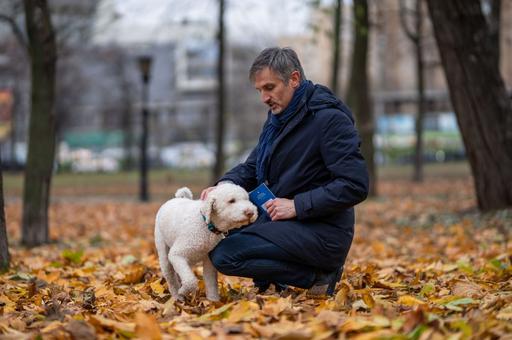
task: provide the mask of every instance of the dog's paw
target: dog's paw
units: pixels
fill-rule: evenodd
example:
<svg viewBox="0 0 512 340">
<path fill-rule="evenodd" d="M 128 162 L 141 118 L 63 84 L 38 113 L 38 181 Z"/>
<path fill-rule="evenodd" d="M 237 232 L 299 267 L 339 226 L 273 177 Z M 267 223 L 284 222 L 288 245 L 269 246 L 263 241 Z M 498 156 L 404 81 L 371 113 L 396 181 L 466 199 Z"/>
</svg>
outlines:
<svg viewBox="0 0 512 340">
<path fill-rule="evenodd" d="M 215 294 L 207 294 L 206 296 L 209 301 L 220 301 L 220 297 L 217 293 Z"/>
<path fill-rule="evenodd" d="M 178 291 L 178 295 L 185 296 L 197 290 L 197 284 L 194 285 L 192 284 L 185 285 L 185 283 Z"/>
</svg>

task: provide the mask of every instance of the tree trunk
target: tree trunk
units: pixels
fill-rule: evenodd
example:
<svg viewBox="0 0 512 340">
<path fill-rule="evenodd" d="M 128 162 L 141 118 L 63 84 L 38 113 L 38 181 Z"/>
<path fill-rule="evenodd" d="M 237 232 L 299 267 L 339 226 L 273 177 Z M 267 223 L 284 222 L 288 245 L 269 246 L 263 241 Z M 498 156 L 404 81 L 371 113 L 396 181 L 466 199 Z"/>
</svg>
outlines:
<svg viewBox="0 0 512 340">
<path fill-rule="evenodd" d="M 416 0 L 415 22 L 416 30 L 416 36 L 417 38 L 414 44 L 415 46 L 417 94 L 418 98 L 417 107 L 417 113 L 415 125 L 416 138 L 415 151 L 414 171 L 413 178 L 414 181 L 419 182 L 423 181 L 423 156 L 424 152 L 423 131 L 423 123 L 425 112 L 425 95 L 424 86 L 425 88 L 424 73 L 423 46 L 423 37 L 422 33 L 423 29 L 423 11 L 422 0 Z"/>
<path fill-rule="evenodd" d="M 10 257 L 8 247 L 8 240 L 6 228 L 6 224 L 4 208 L 3 182 L 1 159 L 0 162 L 0 273 L 4 272 L 8 269 L 10 261 Z"/>
<path fill-rule="evenodd" d="M 496 56 L 497 59 L 496 62 L 499 68 L 500 64 L 500 54 L 501 52 L 500 47 L 500 43 L 501 13 L 501 0 L 490 0 L 488 1 L 490 8 L 490 12 L 487 17 L 490 33 L 491 40 L 493 48 L 497 51 Z"/>
<path fill-rule="evenodd" d="M 334 8 L 334 23 L 333 46 L 332 68 L 331 73 L 331 89 L 334 94 L 338 95 L 338 86 L 339 72 L 341 41 L 340 37 L 341 35 L 341 29 L 342 23 L 341 23 L 343 7 L 342 0 L 336 0 L 336 5 Z"/>
<path fill-rule="evenodd" d="M 492 46 L 489 29 L 484 18 L 479 0 L 428 0 L 430 15 L 450 91 L 451 100 L 454 107 L 474 179 L 479 209 L 485 211 L 512 206 L 512 105 L 496 62 L 496 50 Z"/>
<path fill-rule="evenodd" d="M 139 170 L 140 174 L 139 183 L 139 200 L 142 202 L 149 202 L 148 175 L 148 153 L 149 121 L 148 123 L 149 115 L 148 103 L 149 93 L 149 79 L 146 75 L 143 80 L 142 97 L 142 122 L 140 142 L 140 157 Z"/>
<path fill-rule="evenodd" d="M 403 31 L 412 43 L 414 47 L 416 65 L 415 69 L 416 73 L 416 84 L 417 106 L 417 110 L 415 122 L 415 132 L 416 140 L 415 145 L 414 160 L 413 181 L 419 182 L 423 181 L 424 147 L 423 138 L 423 122 L 425 113 L 424 72 L 423 47 L 423 7 L 422 0 L 415 0 L 414 19 L 414 30 L 409 28 L 407 18 L 409 10 L 407 8 L 405 0 L 400 0 L 400 20 Z"/>
<path fill-rule="evenodd" d="M 376 196 L 377 192 L 376 187 L 377 175 L 374 160 L 374 147 L 373 143 L 374 129 L 373 115 L 370 104 L 368 78 L 368 47 L 369 25 L 368 4 L 367 0 L 354 0 L 353 6 L 354 10 L 354 43 L 352 55 L 352 62 L 350 82 L 348 87 L 347 104 L 351 108 L 355 115 L 358 128 L 362 140 L 361 149 L 363 155 L 366 160 L 369 172 L 370 180 L 370 185 L 369 196 Z"/>
<path fill-rule="evenodd" d="M 225 0 L 219 0 L 219 13 L 218 22 L 219 26 L 218 39 L 218 63 L 217 67 L 218 87 L 217 95 L 218 109 L 218 113 L 216 129 L 216 159 L 212 176 L 212 182 L 217 181 L 223 173 L 224 169 L 224 140 L 225 118 L 225 112 L 224 90 L 225 86 L 224 75 L 224 24 Z"/>
<path fill-rule="evenodd" d="M 50 17 L 48 5 L 46 0 L 24 0 L 25 17 L 31 63 L 31 102 L 28 143 L 28 151 L 25 175 L 23 203 L 22 238 L 22 244 L 29 246 L 34 246 L 47 243 L 49 239 L 48 218 L 51 179 L 55 152 L 55 76 L 57 59 L 55 37 Z"/>
<path fill-rule="evenodd" d="M 123 146 L 124 154 L 122 166 L 122 170 L 133 170 L 135 162 L 132 153 L 132 148 L 134 144 L 133 129 L 132 119 L 133 115 L 133 102 L 132 98 L 133 92 L 129 81 L 126 74 L 126 61 L 122 55 L 118 61 L 117 70 L 118 74 L 119 88 L 123 98 L 122 104 L 121 129 L 123 132 Z"/>
</svg>

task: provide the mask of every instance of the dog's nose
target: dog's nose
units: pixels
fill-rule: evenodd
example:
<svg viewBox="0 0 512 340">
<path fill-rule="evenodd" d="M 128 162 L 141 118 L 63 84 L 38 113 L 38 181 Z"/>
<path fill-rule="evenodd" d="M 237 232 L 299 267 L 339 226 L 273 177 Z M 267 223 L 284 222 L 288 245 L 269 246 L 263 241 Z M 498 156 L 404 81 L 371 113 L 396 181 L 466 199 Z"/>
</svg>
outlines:
<svg viewBox="0 0 512 340">
<path fill-rule="evenodd" d="M 250 217 L 254 216 L 254 212 L 250 209 L 246 209 L 245 211 L 245 215 L 250 218 Z"/>
</svg>

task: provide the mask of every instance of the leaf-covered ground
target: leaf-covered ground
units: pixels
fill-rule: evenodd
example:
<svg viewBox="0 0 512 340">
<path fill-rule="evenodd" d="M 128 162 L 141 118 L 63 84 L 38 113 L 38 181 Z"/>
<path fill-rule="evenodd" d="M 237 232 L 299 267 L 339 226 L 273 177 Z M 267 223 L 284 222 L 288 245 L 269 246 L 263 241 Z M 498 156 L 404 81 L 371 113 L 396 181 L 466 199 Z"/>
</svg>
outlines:
<svg viewBox="0 0 512 340">
<path fill-rule="evenodd" d="M 356 236 L 336 296 L 328 299 L 309 299 L 301 289 L 289 289 L 280 295 L 271 291 L 259 296 L 248 279 L 220 276 L 222 302 L 212 303 L 205 300 L 203 287 L 184 303 L 171 300 L 161 276 L 153 244 L 153 217 L 160 204 L 112 203 L 55 203 L 51 209 L 51 236 L 56 243 L 30 250 L 18 246 L 19 235 L 20 203 L 7 205 L 8 228 L 11 239 L 12 269 L 0 277 L 0 338 L 87 339 L 137 338 L 146 339 L 202 338 L 357 339 L 459 339 L 512 338 L 512 244 L 509 238 L 512 227 L 512 210 L 483 215 L 476 212 L 471 179 L 463 179 L 436 179 L 417 186 L 405 181 L 388 181 L 381 184 L 381 196 L 360 205 L 357 210 Z M 201 276 L 201 267 L 195 270 Z"/>
</svg>

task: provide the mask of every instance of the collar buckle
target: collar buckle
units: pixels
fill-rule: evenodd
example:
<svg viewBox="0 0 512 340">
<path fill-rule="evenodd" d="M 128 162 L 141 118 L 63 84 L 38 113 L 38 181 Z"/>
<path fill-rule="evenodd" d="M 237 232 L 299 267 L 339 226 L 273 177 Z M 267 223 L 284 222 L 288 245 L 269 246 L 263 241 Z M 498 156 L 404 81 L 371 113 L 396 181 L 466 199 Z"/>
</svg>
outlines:
<svg viewBox="0 0 512 340">
<path fill-rule="evenodd" d="M 218 229 L 216 227 L 212 222 L 208 222 L 207 225 L 208 230 L 217 235 L 222 235 L 226 236 L 227 233 L 224 233 Z M 205 223 L 207 222 L 206 217 L 202 214 L 201 214 Z"/>
</svg>

